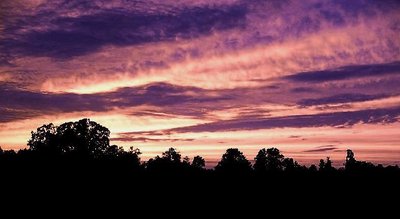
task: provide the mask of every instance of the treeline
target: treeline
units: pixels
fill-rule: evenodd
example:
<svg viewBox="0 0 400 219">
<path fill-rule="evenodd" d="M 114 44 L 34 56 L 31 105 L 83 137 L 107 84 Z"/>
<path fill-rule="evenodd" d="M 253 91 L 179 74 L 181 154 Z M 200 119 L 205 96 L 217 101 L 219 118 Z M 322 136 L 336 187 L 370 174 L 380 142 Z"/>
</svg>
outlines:
<svg viewBox="0 0 400 219">
<path fill-rule="evenodd" d="M 83 119 L 76 122 L 68 122 L 58 126 L 51 124 L 41 126 L 31 133 L 31 137 L 28 142 L 28 148 L 17 151 L 0 149 L 0 170 L 2 174 L 16 175 L 33 174 L 72 174 L 76 173 L 88 175 L 95 174 L 142 176 L 200 176 L 247 176 L 264 177 L 273 175 L 310 177 L 315 176 L 385 176 L 396 177 L 400 176 L 400 168 L 396 166 L 389 166 L 375 165 L 369 162 L 355 160 L 355 155 L 351 150 L 347 150 L 346 160 L 343 167 L 338 169 L 332 166 L 332 162 L 329 158 L 320 160 L 319 166 L 313 165 L 307 167 L 298 163 L 293 159 L 286 157 L 276 148 L 261 149 L 255 158 L 254 166 L 238 148 L 228 148 L 214 169 L 205 169 L 205 160 L 200 155 L 193 158 L 183 157 L 175 148 L 170 148 L 161 155 L 142 163 L 140 157 L 140 150 L 132 148 L 126 150 L 116 145 L 110 145 L 109 139 L 110 131 L 106 128 L 95 122 L 88 119 Z"/>
</svg>

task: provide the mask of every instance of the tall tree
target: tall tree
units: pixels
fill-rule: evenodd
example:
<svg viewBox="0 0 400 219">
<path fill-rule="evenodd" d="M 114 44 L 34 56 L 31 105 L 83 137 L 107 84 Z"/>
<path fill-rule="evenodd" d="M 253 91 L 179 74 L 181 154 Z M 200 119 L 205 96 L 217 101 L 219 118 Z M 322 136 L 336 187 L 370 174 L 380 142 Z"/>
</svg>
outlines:
<svg viewBox="0 0 400 219">
<path fill-rule="evenodd" d="M 335 169 L 332 164 L 332 160 L 331 162 L 330 157 L 327 157 L 325 162 L 322 158 L 320 161 L 319 167 L 319 171 L 324 172 L 331 172 L 335 170 Z"/>
<path fill-rule="evenodd" d="M 241 151 L 240 151 L 236 148 L 230 148 L 224 153 L 221 160 L 218 164 L 215 169 L 217 172 L 232 173 L 247 173 L 251 171 L 251 164 L 246 158 Z"/>
<path fill-rule="evenodd" d="M 255 158 L 255 161 L 254 168 L 256 172 L 267 172 L 267 171 L 271 172 L 275 172 L 282 171 L 284 166 L 284 157 L 277 148 L 271 148 L 265 149 L 265 148 L 260 150 Z"/>
<path fill-rule="evenodd" d="M 260 150 L 259 151 L 255 158 L 254 157 L 255 161 L 254 166 L 253 166 L 255 171 L 258 173 L 266 172 L 267 170 L 267 152 L 265 148 L 264 148 Z"/>
<path fill-rule="evenodd" d="M 205 162 L 204 158 L 203 158 L 200 156 L 195 156 L 193 159 L 191 166 L 198 169 L 203 169 L 205 166 Z"/>
<path fill-rule="evenodd" d="M 267 150 L 267 170 L 270 171 L 276 172 L 277 171 L 281 171 L 283 168 L 283 162 L 284 156 L 280 153 L 279 149 L 275 148 L 270 148 L 268 149 Z"/>
<path fill-rule="evenodd" d="M 180 163 L 181 161 L 181 156 L 180 152 L 179 152 L 174 148 L 170 147 L 172 148 L 170 148 L 166 151 L 162 153 L 162 159 L 165 159 L 163 160 L 168 161 L 174 163 Z"/>
<path fill-rule="evenodd" d="M 354 169 L 356 164 L 357 164 L 357 162 L 354 156 L 354 152 L 351 150 L 349 149 L 345 152 L 347 152 L 346 156 L 345 165 L 345 169 L 348 170 Z"/>
</svg>

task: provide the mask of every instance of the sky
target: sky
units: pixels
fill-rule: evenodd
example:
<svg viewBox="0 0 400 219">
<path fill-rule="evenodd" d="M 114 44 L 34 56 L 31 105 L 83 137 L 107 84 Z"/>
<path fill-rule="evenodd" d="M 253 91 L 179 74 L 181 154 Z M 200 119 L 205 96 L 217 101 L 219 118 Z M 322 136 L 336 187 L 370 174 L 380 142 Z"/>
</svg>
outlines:
<svg viewBox="0 0 400 219">
<path fill-rule="evenodd" d="M 89 118 L 109 128 L 111 132 L 111 143 L 128 148 L 132 146 L 141 148 L 143 160 L 153 157 L 170 147 L 175 147 L 185 156 L 202 155 L 212 167 L 227 148 L 238 147 L 251 161 L 260 148 L 278 147 L 286 156 L 295 158 L 301 164 L 309 165 L 329 156 L 338 167 L 343 164 L 346 149 L 353 149 L 357 159 L 388 165 L 400 164 L 400 1 L 396 0 L 206 0 L 87 0 L 2 0 L 0 4 L 0 144 L 3 149 L 25 148 L 31 131 L 44 124 L 53 123 L 58 125 L 64 122 Z"/>
</svg>

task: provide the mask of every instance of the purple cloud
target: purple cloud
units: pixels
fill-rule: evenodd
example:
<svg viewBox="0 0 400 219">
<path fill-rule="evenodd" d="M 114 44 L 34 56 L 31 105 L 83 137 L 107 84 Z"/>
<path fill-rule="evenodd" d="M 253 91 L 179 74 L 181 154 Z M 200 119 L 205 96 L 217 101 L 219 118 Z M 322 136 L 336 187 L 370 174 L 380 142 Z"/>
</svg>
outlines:
<svg viewBox="0 0 400 219">
<path fill-rule="evenodd" d="M 303 106 L 311 106 L 316 105 L 333 104 L 348 103 L 359 102 L 368 101 L 383 98 L 391 96 L 389 95 L 382 94 L 370 95 L 364 94 L 350 93 L 346 93 L 344 94 L 340 94 L 332 96 L 313 99 L 304 99 L 298 102 L 298 105 Z"/>
<path fill-rule="evenodd" d="M 320 146 L 313 148 L 315 149 L 305 150 L 302 152 L 328 152 L 333 151 L 337 149 L 338 149 L 338 147 L 334 145 L 322 145 L 324 146 Z"/>
<path fill-rule="evenodd" d="M 261 118 L 254 118 L 252 119 L 248 118 L 220 121 L 185 127 L 168 130 L 174 132 L 211 132 L 226 131 L 249 130 L 280 128 L 290 127 L 291 128 L 314 127 L 328 126 L 335 127 L 348 127 L 360 123 L 372 124 L 383 123 L 390 123 L 397 122 L 400 115 L 400 107 L 396 107 L 394 108 L 390 108 L 374 109 L 355 111 L 342 112 L 326 113 L 322 113 L 314 115 L 297 115 L 281 117 Z"/>
<path fill-rule="evenodd" d="M 340 68 L 329 70 L 306 72 L 297 73 L 292 75 L 286 76 L 285 78 L 291 81 L 306 82 L 318 83 L 323 82 L 349 79 L 358 78 L 378 76 L 389 75 L 400 75 L 400 62 L 393 62 L 391 63 L 379 64 L 359 65 L 345 66 Z"/>
<path fill-rule="evenodd" d="M 0 109 L 3 113 L 0 116 L 0 121 L 8 121 L 26 118 L 27 115 L 45 115 L 57 113 L 74 112 L 86 111 L 103 112 L 108 111 L 116 107 L 121 108 L 125 108 L 144 105 L 163 107 L 163 113 L 171 113 L 175 115 L 190 115 L 198 117 L 205 113 L 197 106 L 207 104 L 209 109 L 220 108 L 217 104 L 220 101 L 229 100 L 231 97 L 217 96 L 210 96 L 207 90 L 193 87 L 185 87 L 162 83 L 149 84 L 151 85 L 127 88 L 123 88 L 113 92 L 92 94 L 54 93 L 46 93 L 36 92 L 20 89 L 7 84 L 0 85 Z M 189 91 L 198 94 L 194 96 L 186 93 Z M 146 112 L 152 114 L 161 112 Z M 138 115 L 145 112 L 138 112 Z"/>
<path fill-rule="evenodd" d="M 216 7 L 171 8 L 171 10 L 156 13 L 149 11 L 125 10 L 101 10 L 92 4 L 84 4 L 79 6 L 78 10 L 82 15 L 75 17 L 58 16 L 56 11 L 62 8 L 51 8 L 55 11 L 47 13 L 40 13 L 23 17 L 16 23 L 6 22 L 5 38 L 0 39 L 0 51 L 32 56 L 45 56 L 57 58 L 68 58 L 95 52 L 103 46 L 109 45 L 122 46 L 133 45 L 153 42 L 175 40 L 176 37 L 187 39 L 211 33 L 212 31 L 243 27 L 247 9 L 245 5 L 232 5 Z M 41 25 L 43 30 L 25 30 L 32 25 Z M 95 9 L 95 13 L 91 14 L 84 13 Z"/>
<path fill-rule="evenodd" d="M 120 137 L 111 138 L 110 140 L 114 141 L 129 142 L 168 142 L 185 141 L 193 141 L 196 139 L 188 138 L 156 138 L 138 137 L 130 136 L 126 134 L 119 134 L 122 136 Z"/>
</svg>

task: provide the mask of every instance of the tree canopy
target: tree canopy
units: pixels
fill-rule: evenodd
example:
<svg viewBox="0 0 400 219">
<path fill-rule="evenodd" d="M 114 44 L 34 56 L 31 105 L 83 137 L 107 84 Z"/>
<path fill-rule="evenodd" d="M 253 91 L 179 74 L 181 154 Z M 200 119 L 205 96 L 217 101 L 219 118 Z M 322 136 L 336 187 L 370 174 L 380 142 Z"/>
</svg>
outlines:
<svg viewBox="0 0 400 219">
<path fill-rule="evenodd" d="M 59 155 L 64 154 L 73 155 L 79 157 L 101 157 L 114 150 L 115 153 L 115 148 L 110 146 L 110 139 L 109 141 L 110 132 L 107 128 L 95 122 L 88 119 L 82 119 L 75 122 L 69 122 L 61 124 L 60 126 L 56 126 L 52 123 L 39 127 L 36 131 L 31 133 L 31 138 L 28 142 L 29 150 L 41 152 L 43 154 Z"/>
<path fill-rule="evenodd" d="M 32 133 L 28 143 L 29 149 L 23 149 L 18 151 L 10 150 L 3 150 L 0 146 L 0 171 L 4 166 L 21 167 L 26 168 L 27 172 L 34 170 L 46 168 L 56 168 L 58 164 L 67 169 L 71 166 L 80 169 L 87 164 L 97 166 L 93 169 L 102 171 L 107 170 L 111 172 L 139 170 L 134 172 L 145 172 L 150 175 L 157 174 L 177 176 L 186 175 L 198 175 L 203 176 L 211 172 L 217 175 L 254 175 L 260 177 L 271 175 L 296 175 L 303 174 L 327 176 L 334 176 L 338 174 L 357 175 L 368 175 L 380 173 L 389 174 L 400 173 L 399 166 L 389 166 L 375 165 L 369 162 L 356 160 L 354 151 L 347 149 L 346 154 L 344 168 L 336 169 L 329 157 L 320 160 L 319 167 L 312 165 L 308 168 L 300 165 L 292 158 L 284 156 L 279 149 L 274 147 L 260 149 L 255 157 L 253 166 L 243 153 L 237 148 L 228 148 L 212 171 L 206 169 L 206 160 L 200 156 L 195 156 L 192 160 L 187 156 L 183 156 L 175 147 L 170 147 L 160 155 L 150 159 L 146 162 L 142 162 L 140 158 L 141 153 L 139 149 L 131 147 L 127 150 L 117 145 L 110 145 L 110 131 L 105 127 L 88 119 L 82 119 L 75 122 L 67 122 L 57 126 L 51 123 L 39 127 Z"/>
<path fill-rule="evenodd" d="M 222 155 L 222 159 L 219 162 L 215 168 L 215 170 L 219 172 L 230 173 L 246 173 L 251 171 L 251 164 L 239 149 L 235 148 L 230 148 L 226 150 L 226 152 Z"/>
</svg>

